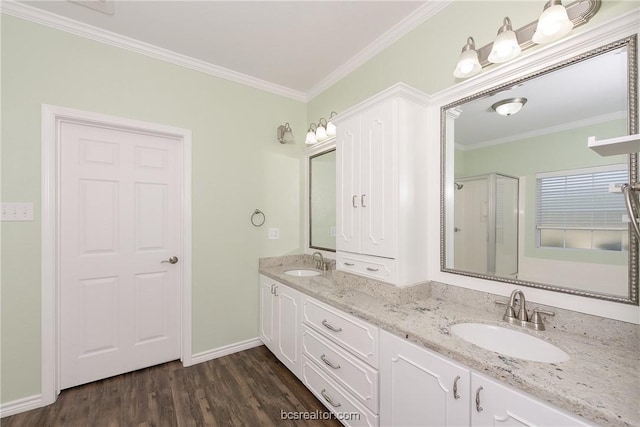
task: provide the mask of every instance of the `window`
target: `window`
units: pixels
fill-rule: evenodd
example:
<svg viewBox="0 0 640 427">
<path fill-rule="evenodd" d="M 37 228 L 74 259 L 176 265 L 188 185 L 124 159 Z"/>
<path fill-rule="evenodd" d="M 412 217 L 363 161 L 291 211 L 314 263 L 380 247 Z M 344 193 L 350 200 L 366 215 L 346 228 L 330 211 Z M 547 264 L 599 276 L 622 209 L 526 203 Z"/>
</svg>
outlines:
<svg viewBox="0 0 640 427">
<path fill-rule="evenodd" d="M 619 191 L 615 192 L 610 191 L 610 187 L 618 187 L 629 180 L 626 165 L 611 165 L 578 170 L 571 170 L 536 174 L 536 230 L 538 247 L 545 247 L 596 250 L 619 251 L 628 251 L 628 219 L 623 195 Z"/>
</svg>

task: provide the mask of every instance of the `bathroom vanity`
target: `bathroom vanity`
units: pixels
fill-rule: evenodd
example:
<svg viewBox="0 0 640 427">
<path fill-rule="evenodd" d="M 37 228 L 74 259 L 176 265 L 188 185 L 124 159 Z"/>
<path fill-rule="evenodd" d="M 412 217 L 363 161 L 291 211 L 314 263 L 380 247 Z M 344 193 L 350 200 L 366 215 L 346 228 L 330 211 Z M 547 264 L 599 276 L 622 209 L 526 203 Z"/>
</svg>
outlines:
<svg viewBox="0 0 640 427">
<path fill-rule="evenodd" d="M 293 290 L 301 296 L 299 305 L 280 321 L 294 332 L 292 351 L 297 355 L 298 364 L 292 370 L 327 407 L 336 413 L 353 412 L 360 414 L 360 420 L 342 420 L 347 425 L 487 425 L 501 420 L 533 425 L 640 425 L 640 387 L 638 330 L 636 326 L 561 310 L 546 332 L 526 332 L 554 344 L 569 354 L 570 360 L 559 363 L 532 362 L 502 355 L 473 345 L 451 333 L 451 325 L 472 322 L 520 329 L 503 321 L 504 306 L 497 306 L 488 294 L 463 295 L 458 293 L 474 292 L 435 283 L 420 285 L 400 291 L 396 287 L 373 281 L 364 284 L 362 278 L 337 271 L 329 271 L 315 277 L 291 277 L 284 272 L 293 268 L 313 268 L 312 263 L 302 256 L 262 259 L 260 265 L 261 282 L 277 285 L 281 296 Z M 597 334 L 598 329 L 612 329 L 618 326 L 619 332 L 607 339 Z M 570 331 L 559 323 L 558 317 L 571 317 L 571 321 L 578 324 Z M 268 318 L 269 306 L 263 298 L 262 314 Z M 290 365 L 285 356 L 273 351 L 286 366 Z M 586 330 L 595 325 L 597 329 L 591 333 Z"/>
</svg>

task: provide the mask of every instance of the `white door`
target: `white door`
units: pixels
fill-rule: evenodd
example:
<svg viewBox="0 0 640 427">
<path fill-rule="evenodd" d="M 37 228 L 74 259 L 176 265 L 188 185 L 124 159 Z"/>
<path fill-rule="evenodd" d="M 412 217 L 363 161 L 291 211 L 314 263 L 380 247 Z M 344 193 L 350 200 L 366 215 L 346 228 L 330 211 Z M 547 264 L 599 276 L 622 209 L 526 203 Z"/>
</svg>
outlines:
<svg viewBox="0 0 640 427">
<path fill-rule="evenodd" d="M 296 376 L 301 377 L 301 351 L 299 343 L 300 338 L 299 327 L 301 323 L 301 305 L 302 297 L 300 293 L 283 285 L 277 284 L 275 290 L 277 309 L 277 318 L 276 316 L 278 339 L 278 348 L 277 352 L 279 360 L 292 371 Z"/>
<path fill-rule="evenodd" d="M 61 389 L 180 358 L 181 237 L 182 161 L 179 140 L 170 138 L 88 125 L 61 123 L 60 194 L 61 239 L 60 248 L 60 319 Z M 177 256 L 178 263 L 161 262 Z"/>
<path fill-rule="evenodd" d="M 336 158 L 337 162 L 336 173 L 336 198 L 337 226 L 338 230 L 336 240 L 337 250 L 356 253 L 360 253 L 360 122 L 360 117 L 355 117 L 340 125 L 337 136 L 336 145 Z"/>
<path fill-rule="evenodd" d="M 362 116 L 360 205 L 361 209 L 361 253 L 380 257 L 395 258 L 395 245 L 393 228 L 395 223 L 396 195 L 396 148 L 394 139 L 393 118 L 393 105 L 390 101 L 367 110 Z"/>
<path fill-rule="evenodd" d="M 380 376 L 380 424 L 387 426 L 439 426 L 469 426 L 469 370 L 391 334 L 384 332 L 380 334 L 380 353 L 381 357 Z"/>
</svg>

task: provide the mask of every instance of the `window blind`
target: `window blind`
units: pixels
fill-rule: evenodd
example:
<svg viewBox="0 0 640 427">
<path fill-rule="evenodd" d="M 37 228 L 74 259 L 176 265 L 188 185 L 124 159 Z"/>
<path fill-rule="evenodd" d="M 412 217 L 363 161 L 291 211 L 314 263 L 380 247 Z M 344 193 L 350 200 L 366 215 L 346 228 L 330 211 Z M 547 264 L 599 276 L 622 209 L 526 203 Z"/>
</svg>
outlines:
<svg viewBox="0 0 640 427">
<path fill-rule="evenodd" d="M 628 170 L 624 169 L 599 171 L 594 168 L 594 172 L 584 172 L 553 176 L 549 174 L 537 178 L 536 213 L 537 229 L 556 229 L 627 230 L 627 224 L 623 219 L 626 213 L 623 194 L 608 191 L 611 183 L 617 185 L 628 182 Z"/>
</svg>

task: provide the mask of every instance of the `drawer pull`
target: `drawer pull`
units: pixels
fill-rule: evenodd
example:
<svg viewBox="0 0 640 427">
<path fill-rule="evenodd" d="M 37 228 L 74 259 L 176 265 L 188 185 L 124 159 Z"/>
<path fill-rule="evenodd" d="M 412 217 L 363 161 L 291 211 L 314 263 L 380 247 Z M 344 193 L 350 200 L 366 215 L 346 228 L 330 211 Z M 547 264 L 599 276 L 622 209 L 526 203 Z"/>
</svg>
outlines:
<svg viewBox="0 0 640 427">
<path fill-rule="evenodd" d="M 345 262 L 344 265 L 347 266 L 353 266 L 356 264 L 352 263 L 349 263 Z"/>
<path fill-rule="evenodd" d="M 476 408 L 477 412 L 482 412 L 483 410 L 483 409 L 480 405 L 480 391 L 484 389 L 483 388 L 481 385 L 477 390 L 476 392 L 476 396 L 475 400 Z"/>
<path fill-rule="evenodd" d="M 380 271 L 378 270 L 380 269 L 376 268 L 367 267 L 367 270 L 370 271 L 375 272 Z"/>
<path fill-rule="evenodd" d="M 321 394 L 326 401 L 334 407 L 337 407 L 335 408 L 342 406 L 340 405 L 342 404 L 334 402 L 328 395 L 327 396 L 326 389 L 323 389 L 321 392 Z"/>
<path fill-rule="evenodd" d="M 334 332 L 341 332 L 342 330 L 342 328 L 337 328 L 328 323 L 325 318 L 325 320 L 322 321 L 322 325 L 326 327 L 328 329 Z"/>
<path fill-rule="evenodd" d="M 460 395 L 457 394 L 458 388 L 458 381 L 460 378 L 460 376 L 456 376 L 455 380 L 454 378 L 453 391 L 453 396 L 456 400 L 460 398 Z"/>
<path fill-rule="evenodd" d="M 323 362 L 327 365 L 333 369 L 340 369 L 340 365 L 334 365 L 330 360 L 329 361 L 323 353 L 320 357 Z"/>
</svg>

